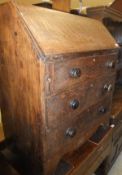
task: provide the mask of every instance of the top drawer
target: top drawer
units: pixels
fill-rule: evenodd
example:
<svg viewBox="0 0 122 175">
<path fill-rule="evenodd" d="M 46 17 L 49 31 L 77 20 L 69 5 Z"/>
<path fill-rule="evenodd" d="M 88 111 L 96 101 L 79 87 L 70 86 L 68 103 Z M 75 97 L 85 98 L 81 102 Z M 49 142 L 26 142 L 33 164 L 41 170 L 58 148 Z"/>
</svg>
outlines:
<svg viewBox="0 0 122 175">
<path fill-rule="evenodd" d="M 65 61 L 58 62 L 54 64 L 49 64 L 47 68 L 47 90 L 48 94 L 54 93 L 57 91 L 59 91 L 64 89 L 68 89 L 75 85 L 80 83 L 80 87 L 81 86 L 83 82 L 83 84 L 87 83 L 89 80 L 94 79 L 94 80 L 100 76 L 103 75 L 109 75 L 113 73 L 115 73 L 116 63 L 116 55 L 114 54 L 110 55 L 107 55 L 87 57 L 78 58 L 69 60 L 64 62 Z"/>
</svg>

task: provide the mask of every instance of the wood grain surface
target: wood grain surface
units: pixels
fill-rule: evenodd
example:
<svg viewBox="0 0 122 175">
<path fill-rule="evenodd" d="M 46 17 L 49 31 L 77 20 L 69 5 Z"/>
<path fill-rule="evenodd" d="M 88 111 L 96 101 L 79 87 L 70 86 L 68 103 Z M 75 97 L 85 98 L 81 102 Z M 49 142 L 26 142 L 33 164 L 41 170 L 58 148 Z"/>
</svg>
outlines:
<svg viewBox="0 0 122 175">
<path fill-rule="evenodd" d="M 53 175 L 59 162 L 64 155 L 75 150 L 79 147 L 92 135 L 99 125 L 109 119 L 111 108 L 111 103 L 114 87 L 116 68 L 116 61 L 118 49 L 115 45 L 115 41 L 102 25 L 94 20 L 83 18 L 64 13 L 49 10 L 33 6 L 17 6 L 13 1 L 0 5 L 0 55 L 1 59 L 0 70 L 0 92 L 2 119 L 6 138 L 13 140 L 14 147 L 17 153 L 22 155 L 31 168 L 32 175 L 37 175 L 42 173 L 44 175 Z M 75 101 L 72 106 L 70 101 L 74 99 Z M 73 78 L 70 71 L 73 68 Z M 79 76 L 77 70 L 77 68 L 81 73 Z M 105 85 L 107 85 L 107 89 L 105 90 Z M 104 89 L 106 93 L 102 93 Z M 109 89 L 108 86 L 113 87 Z M 88 88 L 89 84 L 91 88 Z M 74 68 L 76 69 L 74 73 Z"/>
<path fill-rule="evenodd" d="M 122 1 L 120 0 L 116 0 L 112 3 L 111 8 L 116 10 L 122 12 Z"/>
<path fill-rule="evenodd" d="M 70 12 L 71 6 L 71 0 L 53 0 L 53 9 L 65 12 Z"/>
<path fill-rule="evenodd" d="M 28 6 L 27 8 L 23 6 L 20 6 L 19 9 L 23 18 L 38 44 L 43 51 L 45 55 L 58 54 L 67 53 L 80 52 L 84 52 L 96 50 L 102 50 L 107 49 L 116 48 L 115 43 L 113 39 L 106 30 L 104 26 L 100 23 L 94 20 L 90 20 L 90 19 L 69 14 L 45 9 L 44 8 Z"/>
<path fill-rule="evenodd" d="M 115 0 L 113 3 L 108 6 L 92 7 L 91 7 L 87 9 L 87 13 L 90 18 L 91 15 L 91 17 L 102 21 L 104 18 L 109 18 L 115 20 L 113 21 L 118 21 L 122 22 L 122 1 L 120 0 Z"/>
</svg>

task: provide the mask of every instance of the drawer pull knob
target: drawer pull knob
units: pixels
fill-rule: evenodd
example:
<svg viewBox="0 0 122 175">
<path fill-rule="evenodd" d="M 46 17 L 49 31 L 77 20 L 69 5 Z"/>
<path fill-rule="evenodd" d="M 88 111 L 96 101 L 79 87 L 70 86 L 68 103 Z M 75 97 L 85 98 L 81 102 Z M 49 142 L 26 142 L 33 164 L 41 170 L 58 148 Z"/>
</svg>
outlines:
<svg viewBox="0 0 122 175">
<path fill-rule="evenodd" d="M 102 105 L 99 109 L 99 111 L 101 114 L 105 114 L 107 112 L 107 108 L 106 108 L 103 106 Z"/>
<path fill-rule="evenodd" d="M 109 68 L 115 68 L 116 63 L 114 62 L 116 61 L 110 61 L 106 63 L 106 66 Z"/>
<path fill-rule="evenodd" d="M 112 91 L 112 87 L 113 89 L 112 84 L 105 84 L 104 86 L 104 90 L 108 91 L 108 92 Z"/>
<path fill-rule="evenodd" d="M 74 110 L 78 108 L 79 106 L 79 101 L 75 99 L 70 102 L 70 107 Z"/>
<path fill-rule="evenodd" d="M 78 68 L 74 68 L 70 70 L 70 76 L 73 78 L 77 78 L 81 76 L 81 70 Z"/>
<path fill-rule="evenodd" d="M 76 132 L 76 129 L 72 128 L 68 128 L 66 131 L 66 136 L 71 137 L 71 138 L 75 136 Z"/>
</svg>

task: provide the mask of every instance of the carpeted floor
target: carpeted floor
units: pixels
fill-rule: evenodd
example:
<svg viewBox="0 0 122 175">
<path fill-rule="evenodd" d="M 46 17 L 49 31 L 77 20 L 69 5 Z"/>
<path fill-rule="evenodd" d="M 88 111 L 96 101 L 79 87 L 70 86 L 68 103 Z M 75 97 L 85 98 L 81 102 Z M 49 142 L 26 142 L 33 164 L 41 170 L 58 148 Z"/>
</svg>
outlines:
<svg viewBox="0 0 122 175">
<path fill-rule="evenodd" d="M 110 171 L 108 175 L 122 175 L 122 151 L 120 155 L 118 158 Z"/>
</svg>

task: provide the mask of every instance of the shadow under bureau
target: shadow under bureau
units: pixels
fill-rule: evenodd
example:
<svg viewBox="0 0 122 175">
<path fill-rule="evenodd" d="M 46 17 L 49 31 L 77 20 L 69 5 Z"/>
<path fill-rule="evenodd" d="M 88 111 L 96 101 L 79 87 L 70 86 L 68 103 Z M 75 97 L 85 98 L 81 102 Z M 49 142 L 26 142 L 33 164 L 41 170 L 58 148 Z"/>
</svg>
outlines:
<svg viewBox="0 0 122 175">
<path fill-rule="evenodd" d="M 110 116 L 112 95 L 114 89 L 116 69 L 116 61 L 118 50 L 116 43 L 104 26 L 98 21 L 69 14 L 41 8 L 33 6 L 24 6 L 15 4 L 13 1 L 0 5 L 0 53 L 0 101 L 4 131 L 7 139 L 13 140 L 14 144 L 14 150 L 23 156 L 30 167 L 32 175 L 42 174 L 49 175 L 53 174 L 59 162 L 64 155 L 77 149 L 93 134 L 100 124 L 108 120 Z"/>
</svg>

